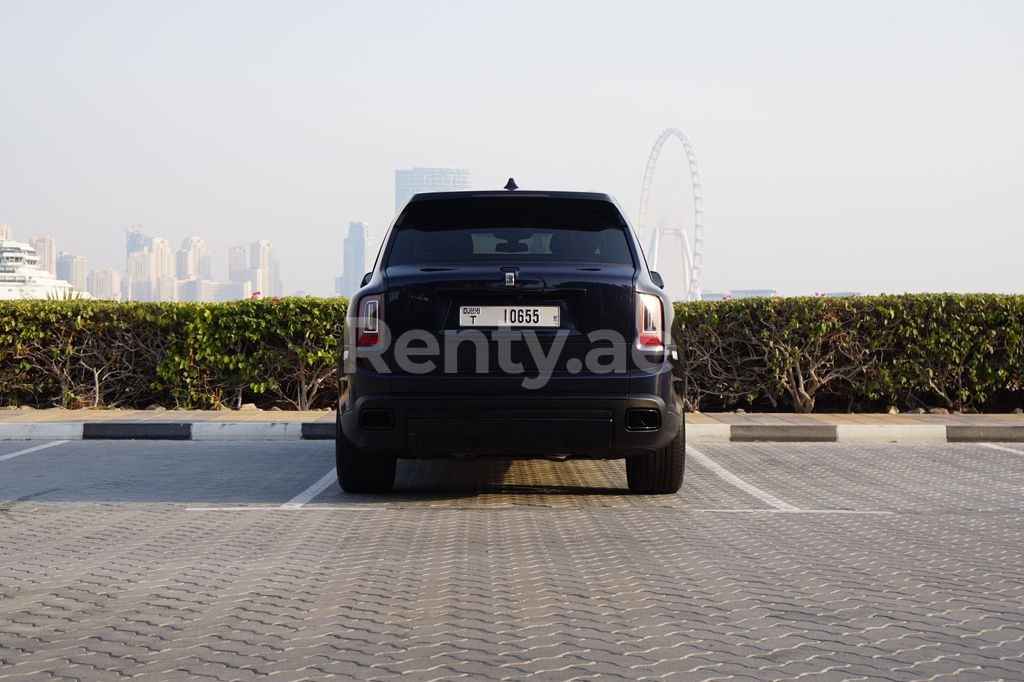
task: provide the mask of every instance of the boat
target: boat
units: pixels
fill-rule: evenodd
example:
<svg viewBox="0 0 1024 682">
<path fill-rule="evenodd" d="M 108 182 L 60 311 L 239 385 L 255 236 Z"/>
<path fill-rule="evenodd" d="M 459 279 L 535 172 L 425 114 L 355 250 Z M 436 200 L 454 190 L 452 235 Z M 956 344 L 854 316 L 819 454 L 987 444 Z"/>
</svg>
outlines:
<svg viewBox="0 0 1024 682">
<path fill-rule="evenodd" d="M 36 251 L 30 244 L 11 240 L 2 240 L 0 244 L 0 300 L 49 299 L 54 300 L 91 298 L 87 293 L 76 291 L 68 281 L 57 278 L 47 270 L 39 268 L 39 257 Z"/>
</svg>

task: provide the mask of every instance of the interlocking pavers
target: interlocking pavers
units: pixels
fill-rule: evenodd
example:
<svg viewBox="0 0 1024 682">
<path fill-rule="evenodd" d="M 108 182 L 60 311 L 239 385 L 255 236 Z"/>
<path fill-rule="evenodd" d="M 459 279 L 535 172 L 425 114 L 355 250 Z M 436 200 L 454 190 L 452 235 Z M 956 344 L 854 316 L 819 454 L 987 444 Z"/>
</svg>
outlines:
<svg viewBox="0 0 1024 682">
<path fill-rule="evenodd" d="M 198 679 L 521 679 L 927 679 L 944 675 L 970 679 L 1024 678 L 1024 456 L 974 445 L 705 444 L 701 452 L 750 483 L 798 508 L 889 511 L 892 515 L 744 514 L 697 511 L 762 508 L 761 502 L 693 463 L 679 497 L 628 497 L 621 463 L 402 462 L 397 495 L 356 499 L 330 489 L 298 511 L 187 511 L 192 506 L 278 507 L 321 477 L 333 464 L 329 445 L 314 443 L 185 443 L 75 442 L 0 463 L 0 679 L 33 677 L 169 679 L 193 674 Z"/>
</svg>

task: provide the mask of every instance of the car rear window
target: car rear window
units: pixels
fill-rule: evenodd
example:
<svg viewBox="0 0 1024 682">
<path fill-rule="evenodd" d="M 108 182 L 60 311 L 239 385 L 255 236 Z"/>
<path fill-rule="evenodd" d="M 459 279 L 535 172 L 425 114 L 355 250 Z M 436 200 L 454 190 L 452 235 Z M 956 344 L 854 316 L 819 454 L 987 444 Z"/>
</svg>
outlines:
<svg viewBox="0 0 1024 682">
<path fill-rule="evenodd" d="M 617 207 L 606 201 L 591 200 L 509 196 L 427 200 L 409 204 L 396 222 L 394 238 L 386 265 L 413 265 L 435 263 L 455 264 L 485 262 L 566 262 L 634 265 L 625 234 L 626 225 Z"/>
</svg>

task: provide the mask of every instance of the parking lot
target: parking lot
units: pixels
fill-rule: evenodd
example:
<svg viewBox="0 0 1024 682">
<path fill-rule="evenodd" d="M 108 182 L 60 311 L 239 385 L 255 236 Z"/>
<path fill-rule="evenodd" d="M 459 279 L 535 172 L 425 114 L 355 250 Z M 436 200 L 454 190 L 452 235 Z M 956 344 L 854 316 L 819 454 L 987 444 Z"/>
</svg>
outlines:
<svg viewBox="0 0 1024 682">
<path fill-rule="evenodd" d="M 332 442 L 0 442 L 0 678 L 91 679 L 135 676 L 159 679 L 339 678 L 648 679 L 942 679 L 1022 679 L 1024 669 L 1024 444 L 844 445 L 829 443 L 693 443 L 683 490 L 674 497 L 629 496 L 622 462 L 400 462 L 397 492 L 389 496 L 345 496 L 334 483 Z"/>
</svg>

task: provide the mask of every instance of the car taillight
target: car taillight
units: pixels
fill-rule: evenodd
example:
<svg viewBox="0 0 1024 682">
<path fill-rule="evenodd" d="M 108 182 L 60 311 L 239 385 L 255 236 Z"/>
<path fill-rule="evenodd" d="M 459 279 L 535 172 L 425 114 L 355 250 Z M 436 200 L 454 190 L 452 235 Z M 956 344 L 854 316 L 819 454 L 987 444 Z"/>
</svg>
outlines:
<svg viewBox="0 0 1024 682">
<path fill-rule="evenodd" d="M 359 317 L 356 321 L 357 325 L 357 347 L 371 347 L 377 344 L 380 339 L 381 315 L 381 301 L 379 296 L 369 296 L 360 301 Z"/>
<path fill-rule="evenodd" d="M 663 322 L 664 318 L 661 299 L 657 295 L 639 293 L 637 297 L 637 347 L 642 350 L 655 352 L 664 350 L 663 334 L 664 330 Z"/>
</svg>

